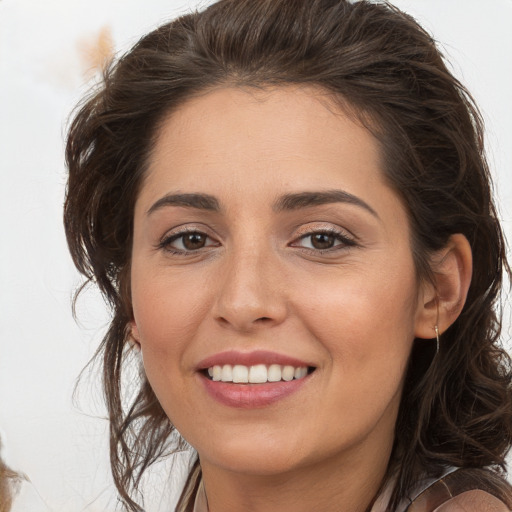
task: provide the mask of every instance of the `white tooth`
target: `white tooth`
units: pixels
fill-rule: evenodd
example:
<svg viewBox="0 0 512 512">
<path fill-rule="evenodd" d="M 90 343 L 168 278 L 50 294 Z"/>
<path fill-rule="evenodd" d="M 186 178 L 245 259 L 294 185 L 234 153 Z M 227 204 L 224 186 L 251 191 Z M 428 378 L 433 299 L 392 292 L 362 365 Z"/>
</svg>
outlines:
<svg viewBox="0 0 512 512">
<path fill-rule="evenodd" d="M 295 379 L 297 379 L 304 378 L 307 374 L 307 367 L 300 367 L 295 369 L 295 373 L 294 375 Z"/>
<path fill-rule="evenodd" d="M 248 379 L 249 383 L 263 383 L 267 382 L 267 369 L 264 364 L 255 365 L 250 367 L 249 371 L 249 375 Z"/>
<path fill-rule="evenodd" d="M 221 366 L 217 365 L 216 364 L 213 368 L 213 373 L 212 377 L 213 381 L 219 381 L 221 380 L 222 368 Z"/>
<path fill-rule="evenodd" d="M 238 365 L 234 365 L 233 368 L 232 372 L 233 380 L 234 383 L 248 383 L 248 375 L 249 371 L 247 367 L 246 366 Z"/>
<path fill-rule="evenodd" d="M 281 370 L 281 366 L 277 364 L 273 364 L 269 366 L 268 370 L 268 374 L 267 378 L 268 382 L 277 382 L 281 380 L 282 373 Z"/>
<path fill-rule="evenodd" d="M 210 377 L 213 377 L 213 367 L 209 367 L 208 369 L 208 373 Z"/>
<path fill-rule="evenodd" d="M 224 382 L 231 382 L 233 381 L 233 377 L 232 366 L 228 364 L 227 364 L 222 367 L 221 380 Z"/>
<path fill-rule="evenodd" d="M 282 372 L 282 380 L 286 381 L 290 381 L 293 380 L 294 376 L 295 368 L 292 366 L 288 366 L 288 365 L 283 367 Z"/>
</svg>

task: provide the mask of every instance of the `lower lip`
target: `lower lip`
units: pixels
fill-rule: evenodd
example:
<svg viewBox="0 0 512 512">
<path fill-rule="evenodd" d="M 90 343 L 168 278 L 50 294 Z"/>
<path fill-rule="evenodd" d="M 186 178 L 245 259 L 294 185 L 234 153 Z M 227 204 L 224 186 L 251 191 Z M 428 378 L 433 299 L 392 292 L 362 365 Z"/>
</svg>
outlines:
<svg viewBox="0 0 512 512">
<path fill-rule="evenodd" d="M 207 391 L 215 400 L 224 405 L 237 408 L 262 408 L 268 406 L 297 392 L 309 378 L 309 375 L 303 378 L 290 381 L 282 381 L 270 383 L 258 384 L 236 384 L 218 381 L 214 381 L 201 374 L 200 377 Z"/>
</svg>

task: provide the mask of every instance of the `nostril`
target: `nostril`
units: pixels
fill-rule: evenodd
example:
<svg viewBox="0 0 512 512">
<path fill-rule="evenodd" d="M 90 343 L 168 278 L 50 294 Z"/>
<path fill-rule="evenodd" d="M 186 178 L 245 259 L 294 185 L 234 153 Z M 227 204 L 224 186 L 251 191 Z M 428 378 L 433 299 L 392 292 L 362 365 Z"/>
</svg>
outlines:
<svg viewBox="0 0 512 512">
<path fill-rule="evenodd" d="M 225 328 L 231 328 L 242 331 L 248 331 L 255 328 L 269 328 L 282 322 L 286 317 L 286 308 L 281 301 L 274 303 L 252 300 L 239 301 L 231 300 L 225 300 L 221 297 L 216 303 L 212 312 L 215 320 L 217 324 Z"/>
</svg>

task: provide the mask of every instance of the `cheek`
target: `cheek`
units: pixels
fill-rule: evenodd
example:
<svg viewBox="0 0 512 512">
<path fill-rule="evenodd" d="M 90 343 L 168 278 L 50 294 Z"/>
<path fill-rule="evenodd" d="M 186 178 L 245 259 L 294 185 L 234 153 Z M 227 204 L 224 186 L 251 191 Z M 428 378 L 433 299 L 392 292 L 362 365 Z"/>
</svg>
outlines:
<svg viewBox="0 0 512 512">
<path fill-rule="evenodd" d="M 165 350 L 190 337 L 205 312 L 207 300 L 205 286 L 199 286 L 192 276 L 171 275 L 165 268 L 160 272 L 151 273 L 142 271 L 138 272 L 135 265 L 132 275 L 132 298 L 134 317 L 141 339 L 141 344 L 146 344 L 156 350 Z"/>
<path fill-rule="evenodd" d="M 191 373 L 189 350 L 193 345 L 192 341 L 205 314 L 207 299 L 203 294 L 205 288 L 182 276 L 172 280 L 169 272 L 164 269 L 158 272 L 139 271 L 138 265 L 133 265 L 132 276 L 132 299 L 134 318 L 137 327 L 145 373 L 158 399 L 172 423 L 176 423 L 175 411 L 179 409 L 181 417 L 195 417 L 197 413 L 190 401 L 185 399 L 188 395 L 187 380 Z"/>
<path fill-rule="evenodd" d="M 317 280 L 315 291 L 308 293 L 309 298 L 304 297 L 301 304 L 297 303 L 307 327 L 324 346 L 332 359 L 344 372 L 353 374 L 367 372 L 368 376 L 393 372 L 399 381 L 404 371 L 414 337 L 414 329 L 417 295 L 417 287 L 412 262 L 409 268 L 398 269 L 377 267 L 374 273 L 365 272 L 363 276 L 357 272 L 351 273 L 338 280 L 333 279 Z"/>
<path fill-rule="evenodd" d="M 172 274 L 166 269 L 155 272 L 144 271 L 145 265 L 139 273 L 139 269 L 135 264 L 132 273 L 132 297 L 134 317 L 138 332 L 145 372 L 159 400 L 169 414 L 168 403 L 178 402 L 185 391 L 183 377 L 191 375 L 190 350 L 194 345 L 193 341 L 208 310 L 209 299 L 206 295 L 208 288 L 199 284 L 199 280 L 189 275 L 185 276 Z"/>
<path fill-rule="evenodd" d="M 416 288 L 414 279 L 403 278 L 394 280 L 380 279 L 376 282 L 374 278 L 341 280 L 339 286 L 323 286 L 323 293 L 311 294 L 308 309 L 302 309 L 302 317 L 307 323 L 307 327 L 327 355 L 325 373 L 330 378 L 325 382 L 324 393 L 326 403 L 322 403 L 314 413 L 320 417 L 324 410 L 329 410 L 333 416 L 343 420 L 335 430 L 334 438 L 342 432 L 350 431 L 355 434 L 370 431 L 387 410 L 394 421 L 398 406 L 404 377 L 414 337 L 414 306 L 416 299 Z M 327 430 L 323 434 L 327 439 L 333 433 Z"/>
</svg>

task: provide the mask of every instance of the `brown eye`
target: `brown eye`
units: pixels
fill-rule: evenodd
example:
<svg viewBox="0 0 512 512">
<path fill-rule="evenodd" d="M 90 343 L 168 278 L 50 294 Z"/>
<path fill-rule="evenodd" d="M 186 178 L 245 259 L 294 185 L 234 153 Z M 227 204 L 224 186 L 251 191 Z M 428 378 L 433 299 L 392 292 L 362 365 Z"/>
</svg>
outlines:
<svg viewBox="0 0 512 512">
<path fill-rule="evenodd" d="M 313 251 L 323 252 L 340 250 L 357 245 L 356 241 L 341 232 L 327 230 L 325 231 L 320 230 L 318 231 L 313 231 L 300 237 L 298 240 L 294 241 L 291 245 L 295 247 L 301 247 Z"/>
<path fill-rule="evenodd" d="M 188 233 L 182 236 L 182 242 L 185 249 L 190 250 L 196 250 L 202 248 L 206 245 L 207 236 L 205 234 L 196 232 L 198 233 Z"/>
<path fill-rule="evenodd" d="M 311 244 L 313 248 L 320 250 L 324 250 L 332 248 L 335 245 L 336 239 L 334 235 L 326 233 L 314 233 L 316 234 L 310 235 L 311 239 Z"/>
<path fill-rule="evenodd" d="M 200 251 L 201 249 L 219 245 L 217 241 L 213 239 L 203 232 L 197 231 L 188 231 L 186 232 L 177 233 L 166 238 L 160 242 L 159 247 L 169 252 L 177 254 L 182 254 L 191 253 L 195 251 Z"/>
</svg>

